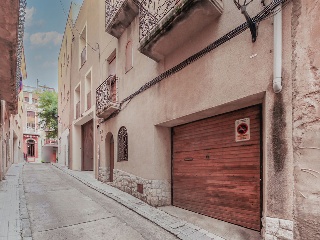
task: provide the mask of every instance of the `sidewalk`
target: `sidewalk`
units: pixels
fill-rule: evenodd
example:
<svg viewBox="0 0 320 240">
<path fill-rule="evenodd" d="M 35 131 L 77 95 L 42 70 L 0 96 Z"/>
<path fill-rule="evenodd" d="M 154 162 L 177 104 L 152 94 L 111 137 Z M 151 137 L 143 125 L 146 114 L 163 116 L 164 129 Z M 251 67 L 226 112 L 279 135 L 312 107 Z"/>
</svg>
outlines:
<svg viewBox="0 0 320 240">
<path fill-rule="evenodd" d="M 9 169 L 6 175 L 4 180 L 0 181 L 0 240 L 17 240 L 21 239 L 21 225 L 19 205 L 20 200 L 19 195 L 19 180 L 21 175 L 23 164 L 13 164 Z"/>
<path fill-rule="evenodd" d="M 52 165 L 73 177 L 93 189 L 116 201 L 126 207 L 137 213 L 143 217 L 147 219 L 183 240 L 223 240 L 225 239 L 198 227 L 192 224 L 182 220 L 154 207 L 153 207 L 142 201 L 120 190 L 109 185 L 103 183 L 97 180 L 91 176 L 85 173 L 78 171 L 74 171 L 70 170 L 66 167 L 52 162 Z"/>
</svg>

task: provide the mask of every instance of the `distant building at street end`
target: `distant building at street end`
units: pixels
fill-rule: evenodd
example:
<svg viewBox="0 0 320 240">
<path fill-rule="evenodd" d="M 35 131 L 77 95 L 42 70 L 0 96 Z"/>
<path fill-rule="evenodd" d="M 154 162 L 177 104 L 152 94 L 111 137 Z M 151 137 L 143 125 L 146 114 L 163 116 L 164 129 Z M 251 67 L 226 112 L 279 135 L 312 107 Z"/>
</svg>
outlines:
<svg viewBox="0 0 320 240">
<path fill-rule="evenodd" d="M 42 158 L 42 147 L 47 144 L 56 144 L 56 139 L 47 139 L 45 130 L 41 129 L 40 123 L 41 119 L 39 119 L 38 114 L 39 110 L 38 106 L 39 98 L 39 93 L 46 91 L 55 91 L 54 88 L 51 88 L 44 86 L 33 87 L 29 86 L 24 86 L 23 91 L 24 110 L 23 117 L 24 126 L 23 127 L 23 147 L 24 157 L 27 162 L 36 162 L 40 163 L 43 159 Z"/>
</svg>

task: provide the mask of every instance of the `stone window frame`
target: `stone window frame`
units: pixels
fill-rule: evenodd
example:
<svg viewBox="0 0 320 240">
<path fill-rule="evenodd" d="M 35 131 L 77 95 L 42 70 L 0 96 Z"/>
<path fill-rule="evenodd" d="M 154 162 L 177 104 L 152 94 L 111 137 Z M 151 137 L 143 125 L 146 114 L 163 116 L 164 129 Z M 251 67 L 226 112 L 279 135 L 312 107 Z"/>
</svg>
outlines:
<svg viewBox="0 0 320 240">
<path fill-rule="evenodd" d="M 118 155 L 117 161 L 119 162 L 124 161 L 128 161 L 128 135 L 127 130 L 125 126 L 121 126 L 118 132 L 118 151 L 117 155 Z"/>
</svg>

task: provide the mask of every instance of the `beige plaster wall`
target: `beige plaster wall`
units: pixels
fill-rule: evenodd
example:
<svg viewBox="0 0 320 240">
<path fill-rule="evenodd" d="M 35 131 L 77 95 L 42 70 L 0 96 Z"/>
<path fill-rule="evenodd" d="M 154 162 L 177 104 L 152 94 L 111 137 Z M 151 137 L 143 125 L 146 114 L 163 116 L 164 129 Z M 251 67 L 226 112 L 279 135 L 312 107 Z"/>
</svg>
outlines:
<svg viewBox="0 0 320 240">
<path fill-rule="evenodd" d="M 65 26 L 65 30 L 60 49 L 58 60 L 58 117 L 58 137 L 59 145 L 58 154 L 59 164 L 66 164 L 66 153 L 65 149 L 69 149 L 68 148 L 67 134 L 69 133 L 71 124 L 70 119 L 70 113 L 72 113 L 72 118 L 74 110 L 72 98 L 71 93 L 73 91 L 71 87 L 71 65 L 73 64 L 72 53 L 73 30 L 71 28 L 73 16 L 72 17 L 73 10 L 71 5 L 69 10 L 68 21 Z M 63 159 L 63 161 L 59 160 Z"/>
<path fill-rule="evenodd" d="M 82 5 L 73 30 L 75 36 L 72 42 L 72 59 L 70 79 L 71 84 L 70 105 L 70 124 L 72 125 L 70 133 L 72 144 L 71 154 L 72 160 L 71 168 L 79 170 L 81 169 L 81 127 L 84 123 L 93 119 L 94 123 L 93 128 L 94 139 L 96 138 L 97 128 L 96 128 L 95 105 L 95 90 L 100 84 L 101 75 L 100 56 L 101 49 L 99 40 L 101 31 L 99 23 L 100 14 L 102 14 L 102 7 L 104 3 L 99 1 L 92 2 L 90 1 L 84 1 Z M 87 59 L 83 66 L 80 66 L 80 55 L 82 50 L 79 46 L 80 38 L 80 34 L 86 25 L 87 32 Z M 81 107 L 80 112 L 83 116 L 76 120 L 74 114 L 74 109 L 75 105 L 74 98 L 74 90 L 78 85 L 80 83 L 80 95 Z M 86 76 L 91 73 L 91 108 L 87 110 L 85 104 L 87 91 L 85 87 L 86 83 Z M 94 166 L 96 177 L 98 173 L 97 158 L 97 148 L 95 139 L 93 145 L 94 147 Z"/>
<path fill-rule="evenodd" d="M 319 19 L 320 9 L 320 2 L 313 0 L 295 0 L 292 18 L 292 22 L 293 36 L 292 34 L 293 58 L 292 66 L 293 74 L 293 144 L 294 152 L 295 206 L 294 216 L 296 228 L 295 229 L 295 239 L 320 239 L 320 173 L 320 163 L 319 159 L 320 155 L 320 74 L 320 58 L 319 54 L 320 44 L 319 38 L 320 32 L 320 23 Z"/>
<path fill-rule="evenodd" d="M 266 20 L 259 24 L 259 34 L 256 42 L 252 44 L 249 29 L 241 34 L 180 71 L 132 99 L 129 103 L 124 105 L 119 115 L 95 127 L 95 170 L 98 166 L 109 167 L 105 145 L 106 134 L 112 133 L 115 141 L 115 168 L 146 179 L 161 180 L 171 180 L 171 127 L 177 125 L 255 104 L 263 104 L 263 184 L 264 198 L 263 216 L 293 220 L 293 193 L 292 118 L 292 97 L 291 64 L 292 49 L 291 40 L 291 24 L 292 4 L 288 5 L 283 12 L 283 91 L 279 94 L 275 94 L 272 89 L 273 69 L 273 18 Z M 81 156 L 79 148 L 79 139 L 81 139 L 81 127 L 75 124 L 72 112 L 74 88 L 81 82 L 82 99 L 85 74 L 91 69 L 92 73 L 92 92 L 107 78 L 107 59 L 115 50 L 117 55 L 117 75 L 119 79 L 119 95 L 120 101 L 137 90 L 144 84 L 168 69 L 244 22 L 244 18 L 231 2 L 225 1 L 225 11 L 216 22 L 200 31 L 198 35 L 191 39 L 161 62 L 157 63 L 138 52 L 139 40 L 138 16 L 118 40 L 104 31 L 105 22 L 104 2 L 94 3 L 85 0 L 75 26 L 80 32 L 87 23 L 88 41 L 95 51 L 88 46 L 87 62 L 79 70 L 79 38 L 77 34 L 72 44 L 71 87 L 71 98 L 70 123 L 74 125 L 71 129 L 73 145 L 72 153 L 73 169 L 81 169 Z M 128 129 L 129 153 L 129 162 L 117 162 L 117 152 L 118 130 L 122 125 Z M 125 47 L 130 36 L 133 41 L 133 68 L 125 73 Z M 249 7 L 249 11 L 252 16 L 262 10 L 258 0 Z M 93 116 L 95 124 L 99 120 Z M 81 110 L 84 112 L 84 103 Z M 93 103 L 95 98 L 93 93 Z"/>
<path fill-rule="evenodd" d="M 12 154 L 14 163 L 24 162 L 23 155 L 23 125 L 22 116 L 24 116 L 24 104 L 23 91 L 21 91 L 18 95 L 18 103 L 17 114 L 15 115 L 11 115 L 10 120 L 10 126 L 13 138 L 13 150 Z"/>
<path fill-rule="evenodd" d="M 148 179 L 171 180 L 171 127 L 177 125 L 259 103 L 263 103 L 263 191 L 264 195 L 263 206 L 263 216 L 284 219 L 293 220 L 293 187 L 292 120 L 291 43 L 291 15 L 292 7 L 290 3 L 283 12 L 283 91 L 279 94 L 275 94 L 272 89 L 273 69 L 273 18 L 260 22 L 258 39 L 255 43 L 251 43 L 251 37 L 248 30 L 184 69 L 134 98 L 128 105 L 124 104 L 124 108 L 117 117 L 109 120 L 100 126 L 100 130 L 103 140 L 108 132 L 112 132 L 117 146 L 117 132 L 122 125 L 128 129 L 129 149 L 129 162 L 115 162 L 115 168 Z M 119 90 L 120 100 L 131 94 L 147 81 L 152 80 L 155 75 L 172 66 L 189 56 L 243 22 L 242 15 L 227 2 L 225 12 L 218 22 L 199 32 L 199 36 L 187 42 L 164 60 L 156 65 L 151 59 L 146 60 L 139 52 L 134 52 L 134 67 L 128 73 L 124 73 L 124 51 L 127 38 L 127 31 L 121 36 L 117 50 L 117 73 L 120 81 Z M 138 27 L 135 21 L 131 23 L 131 33 L 138 34 Z M 100 152 L 103 152 L 104 140 L 100 143 Z M 117 155 L 117 148 L 115 148 L 115 160 Z"/>
<path fill-rule="evenodd" d="M 4 100 L 1 100 L 0 103 L 1 104 L 0 111 L 1 109 L 0 118 L 0 132 L 1 130 L 0 143 L 1 150 L 0 153 L 0 169 L 1 173 L 0 174 L 0 181 L 3 179 L 6 173 L 10 167 L 13 161 L 12 158 L 12 144 L 13 140 L 12 133 L 12 129 L 10 129 L 10 115 L 9 108 Z"/>
</svg>

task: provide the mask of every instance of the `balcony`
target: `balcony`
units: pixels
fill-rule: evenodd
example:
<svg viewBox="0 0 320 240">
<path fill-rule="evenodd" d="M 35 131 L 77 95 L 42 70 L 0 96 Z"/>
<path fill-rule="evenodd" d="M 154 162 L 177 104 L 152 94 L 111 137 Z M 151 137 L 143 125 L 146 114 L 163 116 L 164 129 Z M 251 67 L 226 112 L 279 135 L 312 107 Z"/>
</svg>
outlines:
<svg viewBox="0 0 320 240">
<path fill-rule="evenodd" d="M 39 131 L 34 128 L 30 127 L 24 127 L 23 130 L 23 134 L 29 134 L 36 135 L 34 134 L 38 135 L 39 133 Z"/>
<path fill-rule="evenodd" d="M 106 32 L 117 38 L 119 38 L 125 30 L 139 13 L 139 9 L 135 2 L 135 0 L 106 0 Z"/>
<path fill-rule="evenodd" d="M 85 46 L 81 53 L 81 68 L 83 66 L 87 59 L 86 48 Z"/>
<path fill-rule="evenodd" d="M 101 118 L 105 118 L 109 117 L 112 113 L 119 109 L 120 105 L 118 101 L 118 88 L 117 90 L 118 82 L 118 78 L 115 76 L 111 75 L 97 88 L 96 93 L 96 113 L 97 117 Z"/>
<path fill-rule="evenodd" d="M 78 119 L 80 116 L 80 100 L 76 105 L 76 114 L 75 119 Z"/>
<path fill-rule="evenodd" d="M 88 111 L 91 107 L 91 90 L 88 94 L 87 92 L 87 109 Z"/>
<path fill-rule="evenodd" d="M 140 45 L 139 50 L 142 53 L 156 61 L 160 61 L 167 55 L 180 46 L 186 41 L 193 37 L 203 28 L 213 22 L 223 13 L 223 4 L 222 0 L 159 0 L 159 2 L 152 0 L 151 5 L 148 0 L 143 0 L 140 4 L 144 7 L 140 7 Z"/>
</svg>

